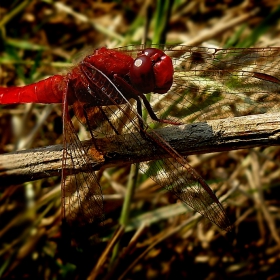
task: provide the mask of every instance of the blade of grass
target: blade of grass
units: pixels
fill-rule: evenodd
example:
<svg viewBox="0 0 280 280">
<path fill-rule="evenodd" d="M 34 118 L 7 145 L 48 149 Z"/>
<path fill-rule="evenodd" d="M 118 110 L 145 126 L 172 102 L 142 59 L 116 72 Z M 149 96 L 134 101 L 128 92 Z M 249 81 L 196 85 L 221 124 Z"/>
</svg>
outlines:
<svg viewBox="0 0 280 280">
<path fill-rule="evenodd" d="M 5 25 L 6 24 L 18 14 L 24 10 L 32 1 L 33 0 L 26 0 L 24 1 L 18 5 L 6 15 L 4 16 L 0 22 L 0 29 L 4 27 Z"/>
<path fill-rule="evenodd" d="M 119 221 L 121 226 L 125 228 L 128 223 L 130 212 L 130 208 L 131 204 L 135 191 L 139 169 L 139 163 L 131 165 L 131 169 L 130 172 L 127 186 L 127 190 L 124 201 L 121 214 L 120 219 Z M 116 258 L 118 254 L 120 249 L 120 246 L 119 241 L 115 246 L 113 252 L 111 260 L 111 265 Z"/>
<path fill-rule="evenodd" d="M 158 0 L 157 2 L 157 6 L 155 16 L 154 28 L 154 32 L 153 41 L 152 39 L 153 44 L 162 44 L 166 42 L 166 38 L 167 28 L 169 21 L 174 0 L 170 0 L 162 1 Z"/>
</svg>

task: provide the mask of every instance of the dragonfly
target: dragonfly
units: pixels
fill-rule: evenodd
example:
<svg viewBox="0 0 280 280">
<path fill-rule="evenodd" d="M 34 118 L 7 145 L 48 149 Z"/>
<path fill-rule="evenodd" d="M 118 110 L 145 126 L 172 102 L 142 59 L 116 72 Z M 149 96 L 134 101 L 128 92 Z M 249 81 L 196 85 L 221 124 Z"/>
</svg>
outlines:
<svg viewBox="0 0 280 280">
<path fill-rule="evenodd" d="M 231 230 L 231 224 L 221 203 L 206 182 L 188 163 L 186 157 L 182 156 L 156 133 L 155 128 L 200 121 L 271 112 L 279 110 L 280 76 L 280 48 L 240 48 L 224 49 L 200 47 L 159 45 L 147 47 L 142 45 L 112 49 L 102 48 L 95 50 L 74 67 L 65 75 L 55 75 L 27 86 L 6 88 L 0 86 L 0 104 L 29 103 L 62 103 L 63 119 L 63 145 L 61 191 L 62 189 L 62 218 L 70 225 L 83 225 L 102 222 L 104 215 L 102 188 L 91 165 L 92 159 L 90 152 L 85 150 L 75 130 L 71 116 L 73 115 L 87 128 L 94 147 L 96 139 L 102 137 L 111 138 L 118 135 L 124 139 L 129 134 L 130 140 L 148 155 L 154 152 L 142 144 L 139 137 L 143 137 L 169 155 L 167 158 L 139 163 L 140 171 L 152 178 L 157 184 L 171 192 L 182 201 L 224 230 Z M 132 142 L 122 141 L 122 149 L 130 149 Z M 82 170 L 78 175 L 72 171 L 77 169 Z M 98 149 L 92 152 L 98 154 Z"/>
</svg>

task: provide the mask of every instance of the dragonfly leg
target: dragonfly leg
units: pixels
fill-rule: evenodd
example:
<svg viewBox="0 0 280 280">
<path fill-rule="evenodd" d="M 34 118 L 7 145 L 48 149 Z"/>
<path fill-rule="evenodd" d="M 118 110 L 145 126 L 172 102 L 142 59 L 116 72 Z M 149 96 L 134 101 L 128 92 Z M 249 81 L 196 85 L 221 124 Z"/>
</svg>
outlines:
<svg viewBox="0 0 280 280">
<path fill-rule="evenodd" d="M 140 97 L 141 97 L 148 112 L 151 118 L 156 121 L 161 123 L 165 123 L 175 125 L 179 125 L 183 123 L 173 121 L 166 119 L 161 119 L 157 117 L 152 108 L 149 102 L 143 93 L 140 92 L 135 90 L 130 84 L 121 77 L 120 77 L 116 74 L 115 73 L 114 78 L 115 82 L 120 86 L 124 95 L 127 99 L 130 99 L 131 98 L 136 100 L 138 105 L 139 96 Z M 139 110 L 138 113 L 141 117 L 143 115 L 139 114 Z"/>
<path fill-rule="evenodd" d="M 137 97 L 136 101 L 137 103 L 137 112 L 139 117 L 138 118 L 140 130 L 139 131 L 142 137 L 142 138 L 146 139 L 150 139 L 147 136 L 147 134 L 145 132 L 146 129 L 144 127 L 144 122 L 142 116 L 142 107 L 141 100 Z"/>
<path fill-rule="evenodd" d="M 111 127 L 116 134 L 116 135 L 120 135 L 120 133 L 119 133 L 111 122 L 109 118 L 108 118 L 106 114 L 102 108 L 100 108 L 100 111 Z"/>
<path fill-rule="evenodd" d="M 92 105 L 90 104 L 85 104 L 83 105 L 84 117 L 85 117 L 87 126 L 91 136 L 93 142 L 95 142 L 95 137 L 92 132 L 94 129 L 91 125 L 91 123 L 88 117 L 87 109 L 91 109 L 92 107 Z M 98 106 L 99 111 L 107 122 L 108 122 L 111 127 L 116 134 L 117 135 L 119 135 L 120 134 L 113 125 L 102 108 L 101 106 Z"/>
<path fill-rule="evenodd" d="M 161 123 L 165 123 L 175 125 L 180 125 L 184 123 L 169 120 L 167 119 L 161 119 L 157 117 L 152 108 L 149 102 L 144 94 L 140 94 L 140 96 L 142 99 L 149 114 L 152 119 L 156 121 Z"/>
<path fill-rule="evenodd" d="M 96 144 L 96 140 L 94 136 L 92 131 L 94 130 L 92 128 L 90 122 L 88 118 L 87 109 L 87 108 L 91 107 L 87 104 L 86 104 L 84 105 L 83 106 L 83 111 L 87 126 L 90 133 L 91 139 L 92 142 L 96 150 L 97 145 Z"/>
</svg>

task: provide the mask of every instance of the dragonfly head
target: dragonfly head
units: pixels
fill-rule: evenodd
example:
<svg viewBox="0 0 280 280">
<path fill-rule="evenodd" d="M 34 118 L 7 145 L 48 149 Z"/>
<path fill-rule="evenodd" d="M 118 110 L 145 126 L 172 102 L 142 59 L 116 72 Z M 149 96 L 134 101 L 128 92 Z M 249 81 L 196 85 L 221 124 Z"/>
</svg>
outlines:
<svg viewBox="0 0 280 280">
<path fill-rule="evenodd" d="M 158 49 L 154 48 L 147 48 L 140 52 L 134 62 L 130 69 L 130 77 L 131 83 L 139 92 L 146 93 L 153 92 L 162 94 L 167 92 L 171 88 L 173 81 L 173 77 L 174 71 L 171 58 L 162 51 Z"/>
</svg>

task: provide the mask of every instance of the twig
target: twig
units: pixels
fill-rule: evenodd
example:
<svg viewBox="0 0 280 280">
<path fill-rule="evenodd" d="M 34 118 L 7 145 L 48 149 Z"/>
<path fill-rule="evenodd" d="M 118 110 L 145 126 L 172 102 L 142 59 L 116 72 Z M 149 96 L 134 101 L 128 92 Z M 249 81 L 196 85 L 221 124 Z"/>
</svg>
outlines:
<svg viewBox="0 0 280 280">
<path fill-rule="evenodd" d="M 249 148 L 261 146 L 268 146 L 279 145 L 280 135 L 280 114 L 267 114 L 223 119 L 185 125 L 175 126 L 155 130 L 157 134 L 182 155 L 199 154 Z M 59 176 L 61 173 L 61 162 L 63 147 L 62 145 L 50 146 L 0 155 L 0 171 L 1 185 L 9 185 L 25 181 L 29 181 L 54 176 Z M 163 149 L 142 138 L 139 132 L 135 134 L 139 140 L 136 144 L 131 135 L 121 136 L 116 136 L 109 139 L 101 138 L 96 140 L 99 156 L 96 158 L 92 155 L 92 164 L 95 170 L 113 165 L 122 164 L 133 163 L 163 158 L 168 156 Z M 94 149 L 92 146 L 92 142 L 88 140 L 83 142 L 86 151 L 91 154 Z M 124 141 L 130 141 L 130 150 L 125 150 L 119 149 Z M 150 147 L 152 152 L 147 155 L 144 148 Z M 77 169 L 68 171 L 72 174 L 82 171 Z"/>
<path fill-rule="evenodd" d="M 195 46 L 200 44 L 206 41 L 211 39 L 216 36 L 242 23 L 247 21 L 251 18 L 257 15 L 257 13 L 261 10 L 258 8 L 256 8 L 246 14 L 239 14 L 241 15 L 234 18 L 228 19 L 221 24 L 214 25 L 211 29 L 206 30 L 204 27 L 203 32 L 200 33 L 192 39 L 187 42 L 184 42 L 183 45 L 185 44 L 191 46 Z"/>
</svg>

